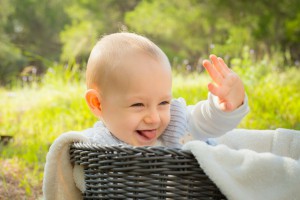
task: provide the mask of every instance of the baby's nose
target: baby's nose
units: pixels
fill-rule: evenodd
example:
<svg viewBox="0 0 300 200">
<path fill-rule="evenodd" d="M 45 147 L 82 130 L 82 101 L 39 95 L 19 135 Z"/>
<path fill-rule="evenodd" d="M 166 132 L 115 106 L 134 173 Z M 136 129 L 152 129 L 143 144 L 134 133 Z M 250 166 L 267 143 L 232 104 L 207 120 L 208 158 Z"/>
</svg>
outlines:
<svg viewBox="0 0 300 200">
<path fill-rule="evenodd" d="M 144 119 L 146 123 L 151 124 L 159 123 L 160 121 L 160 116 L 158 111 L 156 110 L 150 110 L 145 117 L 145 119 Z"/>
</svg>

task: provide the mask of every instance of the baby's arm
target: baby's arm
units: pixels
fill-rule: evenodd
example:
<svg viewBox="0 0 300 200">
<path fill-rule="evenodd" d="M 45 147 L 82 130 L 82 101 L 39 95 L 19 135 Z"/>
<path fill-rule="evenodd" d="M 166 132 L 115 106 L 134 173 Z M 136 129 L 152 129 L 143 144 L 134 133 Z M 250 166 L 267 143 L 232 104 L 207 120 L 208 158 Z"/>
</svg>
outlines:
<svg viewBox="0 0 300 200">
<path fill-rule="evenodd" d="M 244 100 L 242 105 L 233 111 L 229 112 L 225 112 L 220 109 L 218 101 L 218 97 L 210 93 L 207 100 L 198 102 L 196 105 L 190 106 L 187 107 L 188 113 L 187 122 L 188 120 L 188 132 L 191 133 L 194 139 L 205 140 L 209 138 L 216 137 L 220 136 L 233 129 L 236 128 L 245 115 L 249 112 L 248 101 L 247 96 L 245 96 Z"/>
<path fill-rule="evenodd" d="M 206 60 L 202 63 L 207 70 L 213 81 L 213 82 L 208 85 L 209 92 L 210 91 L 208 100 L 200 102 L 194 106 L 189 106 L 188 125 L 189 131 L 195 139 L 199 139 L 204 140 L 211 137 L 216 137 L 224 134 L 232 129 L 236 128 L 245 115 L 249 112 L 247 96 L 246 96 L 243 84 L 237 74 L 230 70 L 221 58 L 217 58 L 215 55 L 211 55 L 210 58 L 212 62 Z"/>
</svg>

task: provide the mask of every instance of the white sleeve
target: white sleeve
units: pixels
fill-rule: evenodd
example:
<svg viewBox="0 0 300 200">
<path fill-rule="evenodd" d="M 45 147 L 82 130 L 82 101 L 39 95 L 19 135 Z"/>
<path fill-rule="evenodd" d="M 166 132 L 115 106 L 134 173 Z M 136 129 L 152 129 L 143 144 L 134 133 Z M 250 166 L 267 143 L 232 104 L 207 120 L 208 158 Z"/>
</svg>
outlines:
<svg viewBox="0 0 300 200">
<path fill-rule="evenodd" d="M 193 138 L 200 140 L 205 140 L 208 138 L 216 137 L 220 136 L 233 129 L 236 128 L 245 115 L 249 112 L 248 101 L 247 94 L 245 97 L 243 104 L 235 110 L 231 112 L 225 112 L 220 109 L 217 102 L 217 97 L 210 93 L 208 94 L 208 100 L 198 102 L 195 106 L 188 106 L 188 131 L 192 134 Z"/>
</svg>

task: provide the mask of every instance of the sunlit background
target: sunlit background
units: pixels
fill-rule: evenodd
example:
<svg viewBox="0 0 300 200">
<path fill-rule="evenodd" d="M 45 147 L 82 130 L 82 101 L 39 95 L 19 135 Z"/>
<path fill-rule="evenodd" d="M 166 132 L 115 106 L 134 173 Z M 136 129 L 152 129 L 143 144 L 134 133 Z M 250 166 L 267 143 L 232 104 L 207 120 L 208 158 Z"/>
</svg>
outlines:
<svg viewBox="0 0 300 200">
<path fill-rule="evenodd" d="M 72 130 L 82 130 L 91 126 L 96 120 L 89 111 L 83 97 L 85 88 L 84 72 L 88 56 L 93 46 L 100 37 L 106 34 L 122 31 L 134 32 L 147 36 L 164 50 L 169 58 L 173 68 L 174 80 L 174 97 L 184 97 L 190 105 L 207 97 L 207 85 L 210 79 L 201 66 L 202 60 L 208 58 L 209 54 L 213 53 L 224 58 L 228 64 L 243 80 L 247 91 L 251 112 L 241 123 L 239 128 L 256 129 L 267 129 L 286 128 L 300 130 L 300 0 L 267 1 L 253 0 L 176 0 L 172 1 L 158 0 L 62 0 L 0 0 L 0 167 L 0 199 L 42 199 L 41 187 L 46 153 L 53 140 L 62 133 Z"/>
</svg>

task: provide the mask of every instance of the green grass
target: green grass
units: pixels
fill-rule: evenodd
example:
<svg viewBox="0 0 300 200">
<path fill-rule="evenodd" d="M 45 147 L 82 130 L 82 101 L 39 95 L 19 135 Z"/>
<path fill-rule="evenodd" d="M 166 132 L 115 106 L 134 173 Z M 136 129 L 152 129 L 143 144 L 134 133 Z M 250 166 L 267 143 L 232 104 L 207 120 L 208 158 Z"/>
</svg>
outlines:
<svg viewBox="0 0 300 200">
<path fill-rule="evenodd" d="M 32 195 L 32 190 L 42 182 L 43 172 L 43 168 L 47 151 L 52 142 L 62 133 L 72 130 L 82 130 L 92 126 L 96 119 L 89 110 L 84 100 L 84 96 L 85 84 L 80 75 L 82 74 L 76 67 L 71 69 L 66 69 L 58 65 L 48 72 L 42 83 L 24 87 L 18 87 L 12 90 L 0 89 L 0 135 L 12 135 L 15 139 L 7 146 L 0 146 L 1 159 L 17 159 L 21 166 L 31 170 L 26 170 L 26 179 L 21 178 L 25 174 L 20 174 L 20 187 L 25 188 L 28 196 Z M 256 129 L 275 129 L 280 127 L 300 130 L 300 93 L 299 89 L 300 81 L 300 70 L 293 67 L 287 69 L 283 71 L 273 70 L 268 67 L 263 63 L 259 63 L 255 66 L 245 66 L 241 68 L 234 67 L 234 69 L 240 76 L 244 82 L 247 92 L 251 111 L 239 126 L 239 128 Z M 174 87 L 173 96 L 185 98 L 188 104 L 193 104 L 200 100 L 207 99 L 207 83 L 211 80 L 206 73 L 200 74 L 192 73 L 183 75 L 174 73 L 173 83 Z"/>
<path fill-rule="evenodd" d="M 300 69 L 293 68 L 289 68 L 282 72 L 276 71 L 269 72 L 259 79 L 255 78 L 247 79 L 246 84 L 246 89 L 249 99 L 249 104 L 251 111 L 241 123 L 240 127 L 252 129 L 266 129 L 287 128 L 300 130 L 300 92 L 299 88 L 300 82 Z"/>
</svg>

